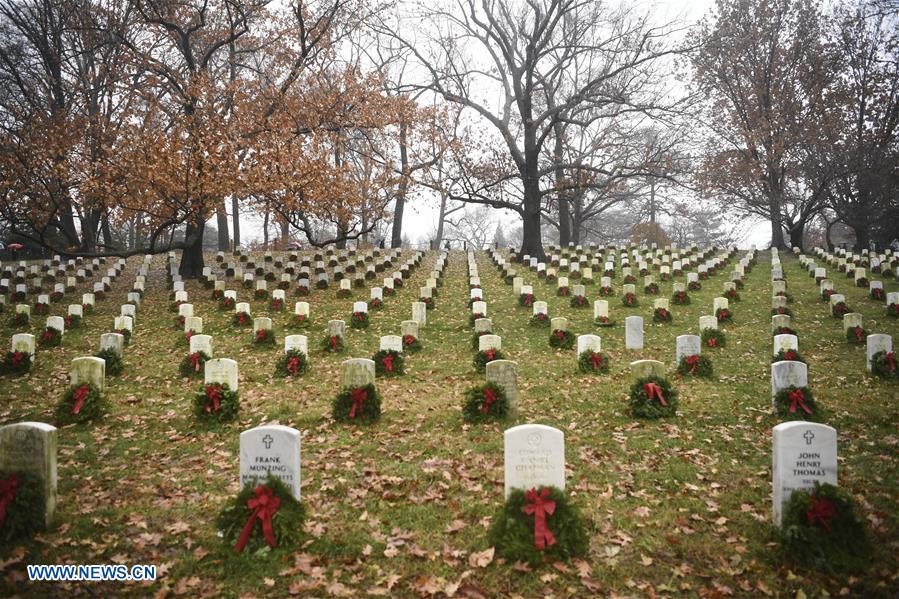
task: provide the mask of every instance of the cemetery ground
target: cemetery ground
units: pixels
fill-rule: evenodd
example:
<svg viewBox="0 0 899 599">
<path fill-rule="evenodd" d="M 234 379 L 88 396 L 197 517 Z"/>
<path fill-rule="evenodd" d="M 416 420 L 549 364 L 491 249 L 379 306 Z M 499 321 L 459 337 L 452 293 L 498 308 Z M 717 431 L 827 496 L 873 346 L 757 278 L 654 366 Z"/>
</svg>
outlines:
<svg viewBox="0 0 899 599">
<path fill-rule="evenodd" d="M 59 429 L 58 502 L 54 528 L 0 552 L 0 595 L 85 596 L 533 596 L 895 596 L 899 584 L 899 387 L 866 374 L 864 346 L 851 346 L 808 275 L 791 255 L 782 257 L 802 354 L 809 364 L 809 385 L 839 434 L 839 485 L 851 493 L 863 513 L 875 552 L 866 571 L 842 578 L 798 568 L 780 551 L 771 519 L 771 428 L 779 422 L 770 409 L 770 260 L 762 253 L 732 308 L 726 348 L 702 349 L 715 365 L 713 379 L 684 379 L 674 373 L 675 336 L 698 331 L 698 317 L 709 313 L 726 277 L 719 273 L 690 294 L 692 304 L 672 307 L 673 323 L 652 324 L 652 297 L 639 292 L 640 306 L 626 309 L 620 302 L 621 277 L 612 280 L 617 295 L 609 299 L 614 328 L 596 328 L 591 307 L 578 310 L 530 271 L 523 275 L 553 316 L 568 316 L 573 333 L 596 333 L 613 362 L 609 375 L 579 375 L 575 352 L 549 348 L 549 329 L 528 326 L 531 310 L 522 307 L 485 253 L 476 256 L 494 332 L 502 336 L 504 352 L 518 363 L 519 414 L 503 424 L 466 425 L 460 415 L 465 390 L 483 380 L 473 366 L 465 254 L 453 252 L 422 335 L 423 351 L 406 356 L 406 375 L 376 381 L 383 401 L 383 419 L 370 426 L 337 425 L 330 415 L 343 359 L 374 355 L 380 335 L 398 334 L 435 257 L 431 252 L 363 330 L 346 328 L 347 352 L 329 355 L 317 348 L 329 319 L 349 319 L 353 300 L 368 300 L 368 287 L 353 290 L 352 298 L 337 299 L 335 287 L 310 293 L 312 327 L 297 332 L 309 336 L 310 372 L 296 380 L 272 376 L 291 317 L 292 289 L 284 312 L 272 313 L 246 289 L 237 293 L 259 315 L 273 316 L 277 343 L 262 349 L 253 346 L 250 328 L 236 328 L 198 282 L 187 282 L 191 302 L 214 341 L 215 356 L 236 359 L 240 367 L 241 412 L 237 421 L 221 426 L 197 425 L 190 401 L 200 382 L 179 377 L 178 366 L 187 349 L 173 323 L 161 256 L 155 259 L 120 377 L 107 377 L 110 412 L 99 422 Z M 567 490 L 586 520 L 591 549 L 583 559 L 534 567 L 497 560 L 486 536 L 492 517 L 503 502 L 503 429 L 526 422 L 557 426 L 566 436 Z M 216 536 L 215 516 L 237 492 L 239 432 L 273 422 L 302 430 L 302 500 L 308 513 L 302 546 L 240 555 Z M 67 331 L 62 346 L 38 350 L 34 368 L 24 378 L 0 378 L 0 424 L 29 420 L 51 422 L 73 357 L 96 354 L 100 334 L 110 330 L 139 261 L 132 257 L 125 272 L 81 329 Z M 662 360 L 680 396 L 677 417 L 653 421 L 637 421 L 628 413 L 629 361 L 641 358 Z M 159 575 L 154 583 L 29 583 L 24 565 L 35 564 L 156 564 Z M 866 330 L 899 336 L 899 320 L 886 318 L 883 304 L 835 272 L 838 289 L 864 318 Z M 643 315 L 646 333 L 643 351 L 624 350 L 624 317 Z M 4 343 L 13 334 L 6 311 L 2 326 Z M 39 334 L 44 318 L 33 316 L 29 332 Z M 671 297 L 671 282 L 659 282 L 662 297 Z M 598 298 L 598 284 L 587 288 L 589 303 Z M 895 281 L 885 281 L 886 292 L 899 289 Z"/>
</svg>

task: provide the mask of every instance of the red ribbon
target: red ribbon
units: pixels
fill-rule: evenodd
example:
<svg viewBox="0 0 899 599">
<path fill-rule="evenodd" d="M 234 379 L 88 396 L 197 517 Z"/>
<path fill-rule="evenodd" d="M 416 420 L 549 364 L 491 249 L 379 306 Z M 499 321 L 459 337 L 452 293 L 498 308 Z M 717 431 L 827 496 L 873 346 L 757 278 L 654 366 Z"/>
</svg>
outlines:
<svg viewBox="0 0 899 599">
<path fill-rule="evenodd" d="M 663 319 L 667 319 L 668 317 L 668 310 L 664 309 L 665 308 L 660 308 L 658 312 L 660 317 Z"/>
<path fill-rule="evenodd" d="M 87 397 L 90 392 L 90 386 L 87 384 L 83 384 L 74 391 L 72 396 L 74 403 L 71 413 L 75 415 L 79 414 Z"/>
<path fill-rule="evenodd" d="M 287 366 L 287 370 L 291 375 L 297 375 L 299 371 L 300 363 L 300 359 L 295 356 L 291 356 L 288 361 Z"/>
<path fill-rule="evenodd" d="M 797 354 L 792 350 L 787 350 L 784 354 L 783 356 L 784 360 L 791 361 L 796 359 L 797 358 Z"/>
<path fill-rule="evenodd" d="M 590 358 L 592 362 L 593 366 L 593 370 L 597 370 L 603 363 L 602 355 L 597 352 L 591 352 Z"/>
<path fill-rule="evenodd" d="M 267 336 L 267 329 L 259 329 L 256 334 L 256 340 L 257 342 L 265 340 Z"/>
<path fill-rule="evenodd" d="M 358 409 L 358 415 L 362 416 L 365 401 L 367 400 L 367 392 L 363 387 L 359 387 L 352 390 L 351 398 L 353 403 L 349 415 L 350 419 L 355 419 Z"/>
<path fill-rule="evenodd" d="M 797 411 L 797 407 L 801 407 L 807 414 L 812 414 L 812 412 L 804 402 L 804 394 L 802 389 L 796 389 L 788 393 L 788 398 L 791 402 L 789 409 L 789 413 L 794 413 Z"/>
<path fill-rule="evenodd" d="M 42 335 L 41 340 L 45 342 L 51 341 L 53 338 L 53 330 L 49 328 L 47 328 Z"/>
<path fill-rule="evenodd" d="M 298 322 L 302 322 L 306 319 L 305 315 L 297 314 L 295 318 L 296 321 Z"/>
<path fill-rule="evenodd" d="M 11 360 L 11 365 L 14 367 L 18 366 L 25 358 L 25 352 L 17 351 L 13 353 Z M 890 353 L 889 356 L 893 356 Z"/>
<path fill-rule="evenodd" d="M 200 352 L 195 352 L 191 354 L 190 353 L 189 358 L 190 362 L 194 368 L 196 372 L 200 372 L 201 360 L 201 356 Z"/>
<path fill-rule="evenodd" d="M 811 496 L 811 503 L 809 508 L 806 513 L 808 524 L 812 525 L 816 523 L 827 532 L 831 532 L 829 520 L 834 516 L 836 511 L 834 506 L 827 498 L 819 498 L 816 493 Z"/>
<path fill-rule="evenodd" d="M 185 333 L 185 339 L 189 342 L 192 336 L 195 334 L 193 330 L 189 330 L 189 331 Z"/>
<path fill-rule="evenodd" d="M 709 338 L 707 341 L 707 345 L 710 347 L 716 347 L 717 343 L 716 339 L 714 338 Z"/>
<path fill-rule="evenodd" d="M 633 298 L 632 294 L 628 293 L 626 296 L 626 301 L 627 305 L 631 305 L 633 302 Z"/>
<path fill-rule="evenodd" d="M 19 481 L 16 475 L 14 474 L 9 477 L 0 481 L 0 528 L 1 530 L 5 522 L 8 507 L 15 497 L 17 489 L 20 485 Z"/>
<path fill-rule="evenodd" d="M 856 338 L 859 342 L 863 340 L 863 329 L 860 327 L 855 327 L 854 332 Z"/>
<path fill-rule="evenodd" d="M 686 363 L 690 368 L 689 373 L 694 375 L 699 362 L 699 355 L 692 355 L 685 358 Z"/>
<path fill-rule="evenodd" d="M 415 337 L 411 335 L 407 335 L 403 337 L 403 342 L 405 346 L 411 346 L 415 341 Z"/>
<path fill-rule="evenodd" d="M 222 388 L 219 386 L 214 384 L 206 387 L 205 392 L 208 401 L 205 407 L 206 413 L 217 412 L 221 410 L 221 401 L 223 397 Z"/>
<path fill-rule="evenodd" d="M 888 372 L 894 372 L 897 367 L 895 357 L 893 352 L 888 352 L 885 356 L 886 361 L 888 366 Z"/>
<path fill-rule="evenodd" d="M 337 348 L 338 337 L 336 336 L 331 336 L 329 340 L 330 346 L 332 350 L 336 350 Z"/>
<path fill-rule="evenodd" d="M 239 323 L 242 325 L 246 324 L 246 318 L 245 313 L 242 312 L 238 314 Z"/>
<path fill-rule="evenodd" d="M 382 358 L 382 363 L 384 367 L 387 372 L 393 372 L 393 368 L 394 354 L 388 354 Z"/>
<path fill-rule="evenodd" d="M 527 505 L 523 506 L 522 510 L 525 514 L 534 516 L 534 545 L 537 550 L 542 550 L 555 544 L 556 540 L 553 534 L 549 529 L 546 522 L 546 516 L 553 514 L 556 508 L 556 502 L 550 499 L 550 490 L 544 486 L 539 492 L 535 489 L 528 490 L 525 494 Z"/>
<path fill-rule="evenodd" d="M 487 356 L 487 361 L 491 361 L 494 360 L 496 354 L 496 350 L 492 349 L 489 349 L 485 351 L 486 358 Z"/>
<path fill-rule="evenodd" d="M 497 400 L 497 397 L 493 390 L 489 388 L 485 388 L 483 393 L 484 401 L 481 409 L 482 413 L 487 413 L 491 404 Z"/>
<path fill-rule="evenodd" d="M 644 392 L 646 393 L 647 397 L 650 401 L 654 398 L 657 398 L 662 406 L 669 406 L 663 395 L 663 390 L 657 383 L 651 382 L 643 385 Z"/>
<path fill-rule="evenodd" d="M 241 532 L 235 548 L 238 552 L 242 552 L 246 545 L 255 527 L 255 521 L 257 517 L 262 523 L 263 534 L 266 544 L 271 547 L 276 547 L 277 543 L 272 526 L 272 519 L 278 509 L 280 502 L 280 498 L 274 495 L 272 489 L 261 484 L 254 491 L 255 497 L 248 500 L 247 507 L 253 510 Z"/>
<path fill-rule="evenodd" d="M 556 330 L 554 333 L 557 339 L 561 340 L 565 338 L 565 331 L 561 330 Z"/>
</svg>

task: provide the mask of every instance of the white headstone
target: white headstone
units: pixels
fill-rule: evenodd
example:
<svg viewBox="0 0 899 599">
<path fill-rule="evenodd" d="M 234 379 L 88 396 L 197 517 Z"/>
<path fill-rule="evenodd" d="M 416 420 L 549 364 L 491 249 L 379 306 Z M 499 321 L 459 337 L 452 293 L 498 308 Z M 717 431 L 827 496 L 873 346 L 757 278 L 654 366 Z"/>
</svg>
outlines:
<svg viewBox="0 0 899 599">
<path fill-rule="evenodd" d="M 564 490 L 565 486 L 565 453 L 564 434 L 560 429 L 538 424 L 526 424 L 507 429 L 504 433 L 504 478 L 505 496 L 508 497 L 513 489 L 528 490 L 545 486 L 552 486 Z"/>
<path fill-rule="evenodd" d="M 625 331 L 626 337 L 625 341 L 626 349 L 633 350 L 638 350 L 643 348 L 643 339 L 644 335 L 643 324 L 643 318 L 638 316 L 628 316 L 625 320 Z"/>
<path fill-rule="evenodd" d="M 83 317 L 83 306 L 80 304 L 71 304 L 73 305 L 68 305 L 67 310 L 67 314 L 71 316 L 76 316 Z"/>
<path fill-rule="evenodd" d="M 478 341 L 479 351 L 486 351 L 491 349 L 496 350 L 501 350 L 502 348 L 501 337 L 493 334 L 487 334 L 479 337 Z"/>
<path fill-rule="evenodd" d="M 101 335 L 100 342 L 100 351 L 111 350 L 120 358 L 123 356 L 124 346 L 124 336 L 117 333 L 105 333 Z"/>
<path fill-rule="evenodd" d="M 178 312 L 179 316 L 185 317 L 185 318 L 194 316 L 194 308 L 193 304 L 185 303 L 178 306 Z"/>
<path fill-rule="evenodd" d="M 418 323 L 420 327 L 425 327 L 427 323 L 427 305 L 423 302 L 413 302 L 412 307 L 412 320 L 414 320 Z"/>
<path fill-rule="evenodd" d="M 832 427 L 822 424 L 800 421 L 790 421 L 773 427 L 773 518 L 776 525 L 780 526 L 783 514 L 783 509 L 794 491 L 813 489 L 815 482 L 837 485 L 837 431 Z"/>
<path fill-rule="evenodd" d="M 609 313 L 609 305 L 607 300 L 594 300 L 594 319 L 602 317 L 608 317 Z"/>
<path fill-rule="evenodd" d="M 212 383 L 227 384 L 232 391 L 238 391 L 238 365 L 236 361 L 226 358 L 217 358 L 206 361 L 205 368 L 204 382 L 208 384 Z"/>
<path fill-rule="evenodd" d="M 203 333 L 203 319 L 200 317 L 190 316 L 185 318 L 183 330 L 186 333 L 192 331 L 195 333 Z"/>
<path fill-rule="evenodd" d="M 584 335 L 578 335 L 577 340 L 577 354 L 578 356 L 587 350 L 596 353 L 601 352 L 601 339 L 598 335 L 586 334 Z"/>
<path fill-rule="evenodd" d="M 212 337 L 204 334 L 196 334 L 191 337 L 189 343 L 189 353 L 204 352 L 208 357 L 213 357 L 212 342 Z"/>
<path fill-rule="evenodd" d="M 638 379 L 653 376 L 659 378 L 664 378 L 666 373 L 664 364 L 662 362 L 655 360 L 638 360 L 630 363 L 631 374 Z"/>
<path fill-rule="evenodd" d="M 777 393 L 791 386 L 800 387 L 805 387 L 808 385 L 807 372 L 807 366 L 805 363 L 796 361 L 779 361 L 771 364 L 771 392 L 772 404 Z"/>
<path fill-rule="evenodd" d="M 680 335 L 676 337 L 676 356 L 675 361 L 679 365 L 682 358 L 701 354 L 701 337 L 697 335 Z"/>
<path fill-rule="evenodd" d="M 872 359 L 875 354 L 882 351 L 888 353 L 893 351 L 892 336 L 885 334 L 872 334 L 867 336 L 866 343 L 867 369 L 870 373 L 872 366 Z"/>
<path fill-rule="evenodd" d="M 341 364 L 340 381 L 341 388 L 360 387 L 375 383 L 375 364 L 373 360 L 362 358 L 354 358 L 346 360 Z"/>
<path fill-rule="evenodd" d="M 0 426 L 0 472 L 24 472 L 36 478 L 41 486 L 44 503 L 42 511 L 44 527 L 48 526 L 52 523 L 57 500 L 57 429 L 51 425 L 39 422 L 21 422 Z"/>
<path fill-rule="evenodd" d="M 718 322 L 716 316 L 701 316 L 699 319 L 699 327 L 701 331 L 709 329 L 716 330 L 718 329 Z"/>
<path fill-rule="evenodd" d="M 487 303 L 483 301 L 476 301 L 472 303 L 471 312 L 473 314 L 481 314 L 483 318 L 487 316 Z"/>
<path fill-rule="evenodd" d="M 70 384 L 74 386 L 80 385 L 86 383 L 91 385 L 101 392 L 105 389 L 105 362 L 102 358 L 90 357 L 79 357 L 72 360 L 72 366 L 70 372 Z"/>
<path fill-rule="evenodd" d="M 18 352 L 28 353 L 33 361 L 35 354 L 35 348 L 36 340 L 34 335 L 26 333 L 18 333 L 11 336 L 11 351 Z"/>
<path fill-rule="evenodd" d="M 299 500 L 301 491 L 301 433 L 297 430 L 283 425 L 264 425 L 240 433 L 240 486 L 264 484 L 270 474 L 282 481 L 290 490 L 294 498 Z"/>
<path fill-rule="evenodd" d="M 774 336 L 773 347 L 773 355 L 776 355 L 782 351 L 784 352 L 791 351 L 798 352 L 798 336 L 791 334 L 779 334 Z"/>
<path fill-rule="evenodd" d="M 360 312 L 368 314 L 368 306 L 367 302 L 362 301 L 358 301 L 353 303 L 353 313 Z"/>
<path fill-rule="evenodd" d="M 245 312 L 247 314 L 251 314 L 250 304 L 246 302 L 240 302 L 235 304 L 235 313 Z"/>
</svg>

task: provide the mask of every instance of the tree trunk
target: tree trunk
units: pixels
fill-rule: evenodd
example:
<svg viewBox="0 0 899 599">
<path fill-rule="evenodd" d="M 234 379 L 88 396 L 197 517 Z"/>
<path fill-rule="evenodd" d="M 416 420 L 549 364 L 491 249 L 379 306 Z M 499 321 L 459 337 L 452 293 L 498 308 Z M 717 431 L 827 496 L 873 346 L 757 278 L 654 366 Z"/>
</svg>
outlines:
<svg viewBox="0 0 899 599">
<path fill-rule="evenodd" d="M 185 236 L 185 248 L 182 253 L 182 257 L 179 269 L 179 274 L 185 279 L 192 279 L 200 277 L 204 266 L 203 247 L 203 234 L 205 227 L 205 222 L 200 220 L 199 224 L 188 223 L 186 227 Z"/>
<path fill-rule="evenodd" d="M 435 249 L 439 248 L 443 238 L 446 213 L 446 208 L 448 200 L 448 196 L 445 192 L 441 192 L 441 202 L 437 230 L 434 241 Z"/>
<path fill-rule="evenodd" d="M 533 125 L 525 126 L 524 137 L 524 150 L 525 162 L 522 174 L 524 197 L 522 216 L 523 222 L 523 229 L 522 246 L 519 253 L 519 258 L 525 255 L 536 257 L 542 261 L 546 258 L 542 245 L 541 214 L 541 195 L 538 164 L 539 152 L 536 142 L 536 131 Z M 521 110 L 523 118 L 526 123 L 530 120 L 531 113 L 529 103 Z"/>
<path fill-rule="evenodd" d="M 556 198 L 558 205 L 558 218 L 560 242 L 560 247 L 567 248 L 571 240 L 571 227 L 569 209 L 569 191 L 565 189 L 566 185 L 564 170 L 561 165 L 563 149 L 563 143 L 561 125 L 557 124 L 554 128 L 554 136 L 555 138 L 553 159 L 555 164 L 555 174 Z"/>
<path fill-rule="evenodd" d="M 240 244 L 240 235 L 239 212 L 239 205 L 237 196 L 232 196 L 232 210 L 233 232 L 233 248 L 237 249 Z"/>
<path fill-rule="evenodd" d="M 859 223 L 853 222 L 850 225 L 854 230 L 856 238 L 855 250 L 859 252 L 864 249 L 868 249 L 871 241 L 870 230 L 866 222 Z"/>
<path fill-rule="evenodd" d="M 268 202 L 266 202 L 264 213 L 263 230 L 263 237 L 264 249 L 268 250 L 269 240 L 269 233 L 268 228 L 270 216 L 270 211 Z"/>
<path fill-rule="evenodd" d="M 400 123 L 399 135 L 401 166 L 402 176 L 398 188 L 394 211 L 392 228 L 391 245 L 392 248 L 400 248 L 402 245 L 402 226 L 405 201 L 408 188 L 409 167 L 407 141 L 407 128 L 405 122 Z"/>
<path fill-rule="evenodd" d="M 224 201 L 217 206 L 216 212 L 218 241 L 218 251 L 230 251 L 229 231 Z"/>
<path fill-rule="evenodd" d="M 109 225 L 108 218 L 103 218 L 101 231 L 102 231 L 104 245 L 108 248 L 113 248 L 113 240 L 110 229 Z"/>
<path fill-rule="evenodd" d="M 285 218 L 281 220 L 281 233 L 280 237 L 281 249 L 284 249 L 287 245 L 289 241 L 289 221 Z"/>
<path fill-rule="evenodd" d="M 801 251 L 803 248 L 803 241 L 805 224 L 804 220 L 793 224 L 789 227 L 790 244 L 791 246 L 790 251 L 794 247 L 798 247 Z"/>
</svg>

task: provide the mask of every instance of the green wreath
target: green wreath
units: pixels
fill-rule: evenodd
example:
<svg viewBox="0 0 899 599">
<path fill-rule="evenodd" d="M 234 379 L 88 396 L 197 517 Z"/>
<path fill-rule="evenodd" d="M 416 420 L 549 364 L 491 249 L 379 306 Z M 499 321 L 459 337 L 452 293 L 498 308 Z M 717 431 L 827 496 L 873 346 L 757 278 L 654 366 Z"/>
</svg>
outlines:
<svg viewBox="0 0 899 599">
<path fill-rule="evenodd" d="M 701 335 L 702 344 L 706 347 L 712 348 L 719 347 L 726 347 L 726 336 L 722 330 L 708 328 L 702 330 Z"/>
<path fill-rule="evenodd" d="M 275 368 L 275 375 L 281 377 L 295 377 L 304 375 L 307 371 L 308 365 L 307 355 L 299 349 L 290 349 L 282 354 L 277 360 Z"/>
<path fill-rule="evenodd" d="M 291 323 L 293 327 L 299 329 L 304 328 L 308 328 L 311 324 L 311 320 L 308 315 L 302 314 L 294 314 Z"/>
<path fill-rule="evenodd" d="M 537 301 L 534 294 L 519 294 L 518 299 L 518 305 L 521 307 L 532 307 L 534 302 Z"/>
<path fill-rule="evenodd" d="M 776 354 L 772 357 L 772 363 L 780 361 L 793 361 L 798 362 L 807 363 L 805 359 L 801 355 L 798 351 L 789 349 L 791 350 L 781 350 Z"/>
<path fill-rule="evenodd" d="M 22 327 L 27 326 L 30 322 L 30 317 L 28 313 L 22 312 L 16 312 L 10 322 L 10 326 L 17 327 Z"/>
<path fill-rule="evenodd" d="M 363 329 L 369 327 L 369 317 L 367 312 L 354 312 L 351 317 L 350 322 L 352 328 L 357 329 Z"/>
<path fill-rule="evenodd" d="M 68 314 L 64 319 L 65 326 L 67 330 L 72 329 L 77 329 L 82 327 L 83 321 L 81 316 L 77 314 Z"/>
<path fill-rule="evenodd" d="M 404 374 L 404 358 L 402 353 L 394 350 L 380 350 L 372 358 L 375 364 L 376 371 L 376 375 L 388 377 L 397 376 Z M 388 363 L 390 367 L 388 370 Z"/>
<path fill-rule="evenodd" d="M 58 329 L 48 326 L 41 334 L 39 338 L 39 345 L 46 347 L 52 347 L 59 346 L 62 341 L 62 332 Z"/>
<path fill-rule="evenodd" d="M 637 418 L 658 419 L 656 418 L 675 416 L 678 403 L 678 393 L 671 386 L 667 379 L 654 376 L 649 376 L 637 380 L 630 389 L 629 403 L 632 415 Z M 657 385 L 662 394 L 662 398 L 658 397 L 657 392 L 653 392 L 652 399 L 648 393 L 647 385 Z"/>
<path fill-rule="evenodd" d="M 348 298 L 352 296 L 352 292 L 351 289 L 344 289 L 342 288 L 337 290 L 336 295 L 337 299 L 343 299 Z"/>
<path fill-rule="evenodd" d="M 253 340 L 254 345 L 261 346 L 272 346 L 276 343 L 276 339 L 274 333 L 271 329 L 261 328 L 254 333 Z"/>
<path fill-rule="evenodd" d="M 859 326 L 847 328 L 845 336 L 848 342 L 857 345 L 865 345 L 868 332 L 863 328 Z"/>
<path fill-rule="evenodd" d="M 583 295 L 574 295 L 570 301 L 570 306 L 573 308 L 583 308 L 588 306 L 589 304 L 586 297 Z"/>
<path fill-rule="evenodd" d="M 372 423 L 379 420 L 381 416 L 381 397 L 372 383 L 361 387 L 351 387 L 345 388 L 337 395 L 332 404 L 332 417 L 339 422 L 348 422 L 366 424 Z M 362 398 L 357 403 L 357 397 Z"/>
<path fill-rule="evenodd" d="M 236 326 L 242 327 L 250 325 L 252 322 L 252 318 L 250 314 L 244 311 L 242 311 L 234 314 L 232 318 L 232 324 Z"/>
<path fill-rule="evenodd" d="M 472 349 L 477 352 L 480 345 L 479 342 L 480 337 L 484 335 L 492 334 L 492 331 L 481 331 L 479 332 L 475 332 L 472 337 Z"/>
<path fill-rule="evenodd" d="M 32 537 L 36 533 L 42 531 L 45 527 L 45 515 L 44 510 L 45 500 L 43 486 L 39 478 L 32 473 L 21 471 L 2 471 L 0 475 L 0 488 L 12 493 L 11 501 L 7 504 L 5 518 L 0 529 L 0 546 L 9 547 L 18 541 Z"/>
<path fill-rule="evenodd" d="M 615 321 L 610 319 L 608 316 L 600 316 L 594 319 L 594 324 L 599 327 L 611 327 L 615 325 Z"/>
<path fill-rule="evenodd" d="M 306 517 L 304 506 L 294 498 L 286 484 L 269 473 L 267 480 L 260 484 L 254 482 L 246 485 L 238 494 L 218 515 L 216 525 L 226 543 L 231 546 L 235 546 L 241 534 L 254 512 L 247 504 L 250 500 L 254 499 L 256 488 L 260 486 L 267 487 L 279 501 L 277 510 L 271 518 L 272 529 L 277 548 L 296 549 L 300 545 Z M 261 520 L 256 518 L 252 533 L 243 549 L 254 555 L 258 552 L 268 551 L 269 547 L 264 537 Z"/>
<path fill-rule="evenodd" d="M 691 303 L 691 299 L 686 291 L 678 291 L 673 294 L 671 298 L 671 302 L 676 305 L 688 305 Z"/>
<path fill-rule="evenodd" d="M 887 316 L 894 318 L 899 318 L 899 303 L 892 303 L 887 308 Z"/>
<path fill-rule="evenodd" d="M 532 316 L 529 321 L 529 326 L 542 327 L 550 327 L 550 319 L 546 313 L 541 312 L 533 315 Z"/>
<path fill-rule="evenodd" d="M 774 401 L 776 414 L 783 419 L 788 420 L 803 420 L 815 422 L 820 421 L 821 417 L 820 411 L 810 390 L 806 387 L 796 387 L 792 385 L 788 387 L 780 390 L 775 396 Z"/>
<path fill-rule="evenodd" d="M 527 498 L 530 492 L 520 489 L 513 489 L 505 503 L 495 514 L 489 534 L 489 543 L 496 548 L 497 555 L 505 558 L 510 562 L 519 561 L 537 565 L 545 560 L 550 562 L 561 561 L 585 555 L 589 547 L 589 541 L 579 510 L 569 502 L 565 492 L 555 487 L 543 487 L 530 491 L 539 494 L 548 489 L 548 499 L 556 503 L 552 514 L 545 514 L 546 527 L 552 534 L 555 542 L 540 550 L 535 547 L 535 517 L 525 513 L 524 509 L 530 503 Z"/>
<path fill-rule="evenodd" d="M 651 283 L 648 285 L 644 286 L 644 294 L 655 295 L 659 294 L 659 289 L 656 283 Z"/>
<path fill-rule="evenodd" d="M 608 373 L 610 366 L 610 357 L 604 352 L 595 352 L 591 350 L 586 350 L 581 352 L 578 358 L 578 365 L 580 373 L 594 373 L 592 374 Z"/>
<path fill-rule="evenodd" d="M 85 383 L 77 385 L 72 385 L 67 388 L 62 398 L 57 405 L 55 412 L 55 420 L 61 426 L 87 422 L 101 417 L 107 410 L 106 401 L 98 389 L 92 385 Z"/>
<path fill-rule="evenodd" d="M 496 350 L 490 349 L 491 350 L 478 351 L 473 359 L 473 363 L 479 373 L 484 373 L 486 369 L 486 364 L 492 361 L 506 359 L 506 355 L 501 350 L 497 349 Z"/>
<path fill-rule="evenodd" d="M 467 389 L 465 393 L 465 402 L 463 406 L 463 418 L 466 422 L 475 423 L 491 420 L 503 420 L 507 418 L 509 410 L 508 400 L 503 388 L 495 383 L 490 382 Z"/>
<path fill-rule="evenodd" d="M 575 338 L 574 334 L 566 330 L 555 329 L 551 334 L 549 338 L 549 343 L 550 347 L 558 349 L 573 349 Z"/>
<path fill-rule="evenodd" d="M 432 297 L 420 297 L 418 302 L 424 303 L 427 310 L 433 310 L 436 306 L 435 299 L 433 295 L 433 290 L 432 293 Z"/>
<path fill-rule="evenodd" d="M 105 371 L 106 375 L 117 376 L 123 371 L 124 367 L 121 357 L 111 348 L 107 348 L 98 352 L 95 357 L 103 359 L 105 362 Z"/>
<path fill-rule="evenodd" d="M 778 315 L 782 315 L 793 316 L 792 312 L 789 308 L 781 306 L 781 307 L 771 309 L 771 315 L 773 316 Z"/>
<path fill-rule="evenodd" d="M 470 313 L 469 316 L 469 326 L 472 327 L 475 325 L 475 321 L 481 318 L 487 317 L 483 314 L 479 312 L 480 313 Z"/>
<path fill-rule="evenodd" d="M 600 296 L 606 297 L 613 296 L 614 294 L 614 289 L 610 286 L 601 286 L 598 292 Z"/>
<path fill-rule="evenodd" d="M 712 376 L 713 372 L 713 367 L 710 359 L 700 354 L 682 357 L 677 368 L 677 372 L 684 376 L 694 376 L 704 378 L 708 378 Z"/>
<path fill-rule="evenodd" d="M 179 365 L 179 372 L 183 377 L 194 378 L 203 376 L 205 364 L 212 357 L 201 351 L 198 351 L 193 353 L 189 353 L 184 357 Z"/>
<path fill-rule="evenodd" d="M 30 371 L 33 363 L 30 352 L 12 351 L 7 351 L 0 369 L 0 374 L 7 374 L 20 375 Z"/>
<path fill-rule="evenodd" d="M 622 295 L 622 304 L 626 307 L 634 307 L 639 306 L 639 301 L 636 295 L 629 292 Z"/>
<path fill-rule="evenodd" d="M 862 518 L 856 514 L 855 505 L 849 493 L 833 485 L 816 483 L 813 490 L 795 490 L 784 507 L 780 537 L 782 549 L 786 558 L 800 565 L 817 569 L 833 574 L 862 571 L 869 565 L 871 547 Z"/>
<path fill-rule="evenodd" d="M 403 335 L 402 339 L 404 351 L 410 353 L 416 353 L 422 349 L 422 344 L 420 340 L 413 335 Z"/>
<path fill-rule="evenodd" d="M 342 353 L 345 349 L 345 343 L 343 337 L 339 335 L 329 336 L 331 335 L 326 335 L 319 344 L 321 350 L 328 353 Z"/>
<path fill-rule="evenodd" d="M 899 361 L 893 352 L 880 351 L 873 355 L 871 361 L 871 372 L 876 376 L 883 378 L 899 379 Z"/>
<path fill-rule="evenodd" d="M 570 288 L 567 286 L 561 286 L 556 288 L 556 296 L 559 297 L 566 297 L 570 295 Z"/>
<path fill-rule="evenodd" d="M 732 289 L 727 291 L 724 295 L 729 301 L 733 301 L 737 302 L 741 301 L 740 295 L 736 289 Z"/>
<path fill-rule="evenodd" d="M 732 321 L 732 315 L 729 309 L 725 308 L 718 308 L 715 312 L 715 316 L 719 323 L 728 323 Z"/>
<path fill-rule="evenodd" d="M 218 304 L 219 311 L 229 311 L 235 309 L 236 302 L 234 298 L 222 296 Z"/>
<path fill-rule="evenodd" d="M 193 403 L 195 416 L 202 421 L 223 423 L 236 419 L 240 405 L 238 392 L 231 390 L 228 384 L 216 383 L 210 383 L 203 386 L 202 390 L 195 394 Z"/>
<path fill-rule="evenodd" d="M 655 308 L 653 315 L 653 322 L 658 323 L 668 323 L 672 322 L 672 317 L 671 313 L 668 309 L 662 308 Z"/>
<path fill-rule="evenodd" d="M 846 303 L 841 301 L 833 305 L 831 309 L 832 316 L 837 319 L 841 319 L 846 314 L 851 312 L 851 310 Z"/>
</svg>

